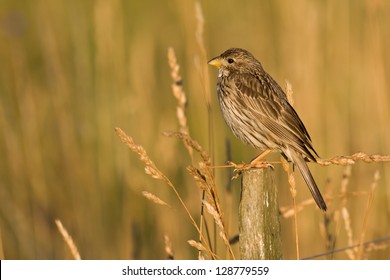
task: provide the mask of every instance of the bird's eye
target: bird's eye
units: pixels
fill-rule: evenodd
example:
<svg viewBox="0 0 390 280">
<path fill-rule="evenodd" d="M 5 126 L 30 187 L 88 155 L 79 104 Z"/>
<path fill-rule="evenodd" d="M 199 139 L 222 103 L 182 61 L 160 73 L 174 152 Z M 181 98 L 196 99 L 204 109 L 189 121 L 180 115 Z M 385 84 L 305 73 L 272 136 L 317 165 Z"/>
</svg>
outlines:
<svg viewBox="0 0 390 280">
<path fill-rule="evenodd" d="M 229 64 L 230 64 L 234 63 L 234 59 L 230 58 L 227 60 Z"/>
</svg>

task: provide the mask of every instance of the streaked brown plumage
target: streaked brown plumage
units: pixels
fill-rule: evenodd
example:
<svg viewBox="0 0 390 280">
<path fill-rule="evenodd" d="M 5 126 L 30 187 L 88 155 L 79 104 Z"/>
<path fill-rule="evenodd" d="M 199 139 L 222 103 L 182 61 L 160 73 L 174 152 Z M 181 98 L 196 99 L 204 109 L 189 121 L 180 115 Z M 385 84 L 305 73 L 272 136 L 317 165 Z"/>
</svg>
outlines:
<svg viewBox="0 0 390 280">
<path fill-rule="evenodd" d="M 289 103 L 283 90 L 277 83 L 263 68 L 261 64 L 254 56 L 244 49 L 232 48 L 209 61 L 210 65 L 216 66 L 219 70 L 217 89 L 220 106 L 225 121 L 235 135 L 244 142 L 262 151 L 269 150 L 278 150 L 285 157 L 297 166 L 319 208 L 326 212 L 327 207 L 323 198 L 307 165 L 306 160 L 316 161 L 317 154 L 312 146 L 310 137 L 303 123 L 294 109 Z"/>
</svg>

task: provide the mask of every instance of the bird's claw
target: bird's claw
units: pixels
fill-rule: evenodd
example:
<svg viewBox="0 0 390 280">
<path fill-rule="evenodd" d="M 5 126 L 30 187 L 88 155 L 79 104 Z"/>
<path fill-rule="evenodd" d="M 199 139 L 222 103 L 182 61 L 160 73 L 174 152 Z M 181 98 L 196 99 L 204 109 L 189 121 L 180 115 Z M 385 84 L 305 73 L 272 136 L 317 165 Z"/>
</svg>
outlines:
<svg viewBox="0 0 390 280">
<path fill-rule="evenodd" d="M 253 163 L 246 164 L 246 163 L 237 164 L 233 162 L 229 161 L 228 160 L 227 164 L 235 169 L 233 171 L 234 175 L 232 178 L 232 180 L 237 179 L 242 173 L 244 171 L 254 168 L 270 168 L 274 169 L 274 166 L 268 162 L 266 161 L 261 161 Z"/>
</svg>

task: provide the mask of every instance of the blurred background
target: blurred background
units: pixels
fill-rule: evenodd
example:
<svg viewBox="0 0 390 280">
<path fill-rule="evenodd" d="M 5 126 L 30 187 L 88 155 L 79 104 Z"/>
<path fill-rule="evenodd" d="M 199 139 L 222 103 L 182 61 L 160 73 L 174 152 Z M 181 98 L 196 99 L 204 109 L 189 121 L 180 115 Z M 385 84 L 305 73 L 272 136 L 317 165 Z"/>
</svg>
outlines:
<svg viewBox="0 0 390 280">
<path fill-rule="evenodd" d="M 170 236 L 176 259 L 197 259 L 197 251 L 187 244 L 187 240 L 197 239 L 197 233 L 188 220 L 172 191 L 163 183 L 145 174 L 143 164 L 117 137 L 114 128 L 119 127 L 143 146 L 161 171 L 171 179 L 193 215 L 199 220 L 200 192 L 186 168 L 192 162 L 180 140 L 163 137 L 161 133 L 167 130 L 179 130 L 176 115 L 176 101 L 172 94 L 170 71 L 166 57 L 168 46 L 175 49 L 188 100 L 187 115 L 191 134 L 213 157 L 215 164 L 223 164 L 227 160 L 226 143 L 230 143 L 232 161 L 248 162 L 258 153 L 234 138 L 221 118 L 216 97 L 216 70 L 210 68 L 209 73 L 200 71 L 196 63 L 206 63 L 196 39 L 195 1 L 110 0 L 64 1 L 20 1 L 2 0 L 0 5 L 0 241 L 3 259 L 68 259 L 72 257 L 53 221 L 59 218 L 72 237 L 84 259 L 165 259 L 163 234 Z M 208 58 L 216 56 L 230 47 L 242 47 L 252 52 L 262 63 L 265 69 L 284 87 L 286 79 L 292 84 L 296 109 L 311 135 L 314 146 L 322 159 L 361 151 L 370 154 L 390 154 L 390 81 L 390 1 L 373 0 L 345 1 L 254 1 L 200 1 L 205 21 L 204 40 Z M 328 227 L 337 249 L 358 243 L 363 231 L 365 242 L 390 235 L 390 163 L 357 163 L 352 167 L 348 183 L 348 192 L 369 192 L 376 172 L 380 174 L 370 211 L 366 210 L 369 194 L 349 195 L 347 203 L 353 236 L 348 240 L 343 221 L 337 222 L 340 189 L 345 167 L 333 165 L 328 167 L 309 164 L 321 190 L 328 198 Z M 323 232 L 324 216 L 312 203 L 297 215 L 301 258 L 327 251 L 327 237 Z M 240 188 L 239 179 L 232 182 L 231 191 L 226 190 L 230 174 L 228 169 L 216 169 L 215 174 L 230 236 L 238 233 L 237 219 Z M 282 218 L 283 250 L 285 259 L 296 259 L 293 219 Z M 286 175 L 281 166 L 276 164 L 275 170 L 281 206 L 291 206 L 291 197 Z M 172 209 L 153 204 L 140 194 L 144 190 L 154 193 L 171 205 Z M 390 259 L 390 249 L 385 246 L 367 253 L 363 257 L 371 259 Z M 311 197 L 301 178 L 297 174 L 298 202 Z M 205 94 L 212 92 L 212 125 L 209 121 Z M 344 252 L 327 257 L 334 259 L 348 259 L 349 255 Z M 279 160 L 279 155 L 274 154 L 268 160 Z M 215 135 L 210 139 L 209 126 Z M 238 245 L 233 245 L 237 257 Z"/>
</svg>

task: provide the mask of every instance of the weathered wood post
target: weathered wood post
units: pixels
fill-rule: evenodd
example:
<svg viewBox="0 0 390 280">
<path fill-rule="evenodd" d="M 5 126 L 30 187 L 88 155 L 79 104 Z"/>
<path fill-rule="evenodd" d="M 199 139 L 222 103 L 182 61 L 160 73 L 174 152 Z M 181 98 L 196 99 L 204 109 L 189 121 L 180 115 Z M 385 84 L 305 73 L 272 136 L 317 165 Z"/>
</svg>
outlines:
<svg viewBox="0 0 390 280">
<path fill-rule="evenodd" d="M 280 227 L 278 203 L 278 195 L 277 188 L 274 182 L 274 174 L 272 168 L 253 169 L 243 171 L 241 189 L 241 199 L 239 209 L 239 246 L 241 259 L 252 260 L 256 259 L 267 260 L 282 259 L 281 232 Z"/>
</svg>

